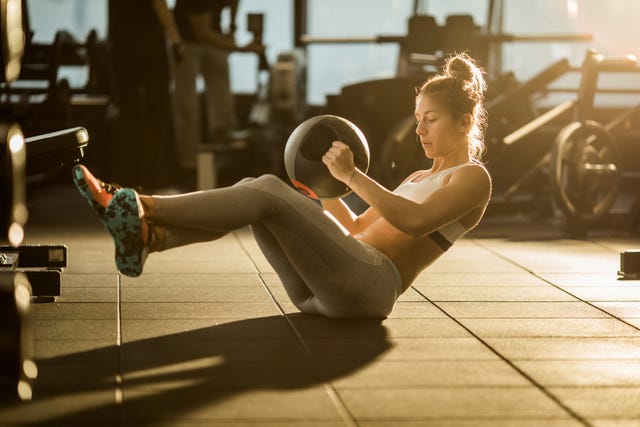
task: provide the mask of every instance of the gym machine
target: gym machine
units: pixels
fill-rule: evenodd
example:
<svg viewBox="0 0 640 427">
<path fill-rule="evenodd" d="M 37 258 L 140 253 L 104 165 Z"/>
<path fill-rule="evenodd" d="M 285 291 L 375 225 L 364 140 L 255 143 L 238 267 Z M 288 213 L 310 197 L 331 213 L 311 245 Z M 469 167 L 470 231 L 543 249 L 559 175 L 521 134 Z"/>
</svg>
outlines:
<svg viewBox="0 0 640 427">
<path fill-rule="evenodd" d="M 554 64 L 525 85 L 518 85 L 510 73 L 502 74 L 493 53 L 501 44 L 511 42 L 580 42 L 592 40 L 591 34 L 514 35 L 500 31 L 492 33 L 492 16 L 498 13 L 493 9 L 502 2 L 490 2 L 488 28 L 483 28 L 475 23 L 471 15 L 449 15 L 441 26 L 432 15 L 419 15 L 415 6 L 414 15 L 409 18 L 407 36 L 350 37 L 317 37 L 299 34 L 299 43 L 304 46 L 321 44 L 395 43 L 401 45 L 395 77 L 361 82 L 342 87 L 340 95 L 327 96 L 327 106 L 321 113 L 339 115 L 352 121 L 363 130 L 370 143 L 372 155 L 372 175 L 387 187 L 392 187 L 409 172 L 421 168 L 430 167 L 430 162 L 418 154 L 413 133 L 412 103 L 415 97 L 414 88 L 440 69 L 444 59 L 449 53 L 465 51 L 486 68 L 490 79 L 487 100 L 500 97 L 493 107 L 502 110 L 493 116 L 503 115 L 503 125 L 511 125 L 514 114 L 519 113 L 518 122 L 525 123 L 535 115 L 530 106 L 529 96 L 543 88 L 548 80 L 568 66 L 567 60 Z"/>
<path fill-rule="evenodd" d="M 5 117 L 10 117 L 19 124 L 25 135 L 35 135 L 54 131 L 76 125 L 79 121 L 89 126 L 103 117 L 109 98 L 108 52 L 106 43 L 98 38 L 96 30 L 91 30 L 83 42 L 76 40 L 72 34 L 65 30 L 57 30 L 51 43 L 36 41 L 30 23 L 28 1 L 23 0 L 10 7 L 20 7 L 20 19 L 23 44 L 22 54 L 18 73 L 13 78 L 0 83 L 0 113 Z M 83 87 L 72 87 L 67 78 L 61 77 L 63 67 L 86 68 L 87 80 Z"/>
<path fill-rule="evenodd" d="M 518 84 L 510 73 L 501 74 L 497 47 L 506 42 L 582 42 L 591 40 L 591 34 L 512 35 L 503 33 L 493 18 L 500 18 L 503 1 L 490 2 L 487 31 L 476 26 L 469 15 L 450 15 L 443 26 L 438 26 L 431 16 L 415 15 L 410 18 L 407 36 L 351 37 L 314 37 L 298 32 L 301 45 L 318 44 L 397 43 L 401 46 L 396 77 L 357 83 L 343 87 L 340 94 L 327 97 L 327 107 L 322 113 L 336 114 L 351 120 L 361 128 L 369 140 L 372 152 L 372 175 L 389 188 L 396 186 L 410 171 L 430 167 L 430 161 L 425 159 L 415 141 L 414 121 L 410 107 L 415 94 L 409 79 L 413 77 L 420 82 L 441 65 L 442 58 L 450 51 L 468 51 L 486 68 L 490 79 L 487 100 L 489 119 L 486 135 L 488 166 L 494 176 L 495 193 L 491 211 L 511 210 L 528 205 L 527 211 L 548 212 L 557 206 L 566 217 L 568 230 L 572 235 L 585 234 L 586 228 L 604 219 L 616 198 L 617 189 L 622 178 L 630 175 L 615 158 L 618 147 L 612 136 L 614 132 L 633 127 L 639 108 L 632 108 L 607 122 L 599 109 L 593 118 L 597 76 L 601 72 L 635 72 L 635 65 L 627 58 L 604 58 L 596 53 L 590 54 L 581 68 L 572 68 L 566 58 L 556 61 L 527 81 Z M 568 72 L 581 71 L 582 82 L 577 101 L 565 102 L 546 111 L 534 103 L 535 97 L 553 91 L 552 84 Z M 520 197 L 524 188 L 531 190 L 531 194 Z M 537 159 L 541 156 L 541 160 L 531 167 L 531 158 Z M 533 179 L 546 178 L 541 185 Z M 400 100 L 390 105 L 389 99 Z M 550 187 L 554 199 L 548 196 Z"/>
<path fill-rule="evenodd" d="M 23 245 L 24 229 L 28 219 L 26 196 L 27 176 L 81 159 L 88 141 L 87 129 L 80 127 L 25 138 L 18 122 L 0 122 L 0 233 L 0 242 L 7 242 L 0 246 L 0 394 L 3 398 L 29 400 L 32 396 L 32 384 L 37 376 L 37 367 L 33 359 L 33 347 L 30 314 L 31 302 L 53 301 L 60 293 L 60 276 L 67 262 L 67 248 L 63 245 Z M 20 0 L 0 0 L 0 31 L 2 50 L 0 57 L 0 84 L 5 85 L 17 79 L 20 74 L 25 40 L 22 25 Z"/>
<path fill-rule="evenodd" d="M 600 73 L 627 73 L 640 71 L 634 57 L 607 58 L 591 48 L 586 53 L 584 61 L 580 70 L 581 76 L 577 99 L 561 103 L 505 136 L 502 141 L 504 145 L 511 145 L 527 138 L 555 121 L 561 120 L 568 115 L 572 118 L 569 123 L 564 125 L 554 138 L 552 148 L 504 192 L 504 198 L 508 200 L 524 187 L 533 177 L 543 171 L 548 169 L 548 183 L 556 206 L 562 211 L 566 218 L 567 231 L 573 236 L 580 237 L 585 236 L 590 226 L 596 224 L 605 217 L 616 200 L 623 175 L 618 147 L 613 134 L 614 130 L 624 124 L 629 124 L 630 119 L 640 113 L 640 106 L 623 111 L 604 124 L 594 117 L 594 102 L 598 89 L 597 83 Z"/>
<path fill-rule="evenodd" d="M 530 99 L 536 95 L 545 92 L 549 84 L 571 70 L 568 60 L 562 59 L 547 67 L 523 83 L 511 83 L 509 88 L 503 90 L 488 101 L 486 106 L 489 118 L 489 124 L 486 136 L 486 143 L 488 147 L 488 153 L 492 160 L 489 166 L 493 168 L 493 160 L 499 158 L 504 136 L 517 129 L 535 118 L 535 112 L 531 107 Z M 383 144 L 379 159 L 381 166 L 381 181 L 391 188 L 396 186 L 410 173 L 418 169 L 423 169 L 431 167 L 431 161 L 425 158 L 422 149 L 415 141 L 415 120 L 412 115 L 402 119 L 392 128 Z"/>
</svg>

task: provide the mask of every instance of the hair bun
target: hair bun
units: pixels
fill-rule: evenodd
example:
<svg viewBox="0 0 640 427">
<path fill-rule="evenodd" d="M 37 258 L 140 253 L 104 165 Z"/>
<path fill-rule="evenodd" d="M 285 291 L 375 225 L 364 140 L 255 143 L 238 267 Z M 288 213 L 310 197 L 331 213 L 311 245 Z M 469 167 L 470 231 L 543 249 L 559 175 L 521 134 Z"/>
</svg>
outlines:
<svg viewBox="0 0 640 427">
<path fill-rule="evenodd" d="M 444 73 L 451 78 L 464 82 L 463 87 L 467 87 L 474 91 L 480 99 L 481 99 L 486 88 L 486 82 L 482 71 L 471 57 L 464 53 L 459 53 L 449 58 L 444 67 Z"/>
<path fill-rule="evenodd" d="M 472 64 L 468 62 L 460 55 L 450 58 L 445 67 L 445 73 L 451 77 L 458 80 L 467 81 L 473 80 L 473 76 Z"/>
</svg>

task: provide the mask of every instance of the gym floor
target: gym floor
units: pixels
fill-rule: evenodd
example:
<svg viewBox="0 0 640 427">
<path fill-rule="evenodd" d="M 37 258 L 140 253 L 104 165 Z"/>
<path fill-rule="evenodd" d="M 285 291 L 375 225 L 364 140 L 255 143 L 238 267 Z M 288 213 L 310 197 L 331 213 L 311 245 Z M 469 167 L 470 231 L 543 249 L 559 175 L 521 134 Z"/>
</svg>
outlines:
<svg viewBox="0 0 640 427">
<path fill-rule="evenodd" d="M 69 264 L 62 277 L 62 292 L 56 302 L 31 305 L 38 374 L 31 402 L 7 404 L 0 408 L 0 425 L 105 426 L 396 426 L 637 426 L 640 422 L 640 281 L 617 280 L 621 250 L 640 247 L 639 236 L 626 237 L 603 231 L 585 240 L 566 239 L 559 224 L 488 218 L 477 230 L 454 246 L 403 295 L 389 318 L 382 321 L 341 321 L 300 314 L 288 300 L 281 284 L 245 229 L 214 242 L 195 245 L 151 256 L 140 279 L 119 277 L 113 262 L 113 244 L 90 209 L 70 184 L 55 183 L 29 193 L 31 218 L 24 243 L 64 243 L 69 249 Z"/>
</svg>

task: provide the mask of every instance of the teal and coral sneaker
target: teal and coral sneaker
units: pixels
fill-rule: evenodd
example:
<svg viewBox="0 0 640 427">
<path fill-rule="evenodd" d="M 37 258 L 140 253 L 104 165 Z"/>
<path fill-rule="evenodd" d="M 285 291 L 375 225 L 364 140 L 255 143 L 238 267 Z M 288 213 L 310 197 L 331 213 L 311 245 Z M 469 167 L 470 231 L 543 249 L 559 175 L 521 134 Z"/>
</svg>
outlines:
<svg viewBox="0 0 640 427">
<path fill-rule="evenodd" d="M 113 197 L 122 187 L 116 184 L 106 183 L 98 179 L 83 165 L 78 165 L 73 166 L 72 173 L 74 183 L 81 194 L 88 202 L 102 222 L 106 226 L 104 214 L 106 209 Z"/>
<path fill-rule="evenodd" d="M 126 276 L 135 277 L 140 275 L 149 252 L 149 246 L 151 234 L 150 228 L 143 217 L 144 213 L 143 207 L 137 192 L 130 188 L 123 188 L 115 193 L 104 212 L 105 226 L 112 236 L 115 246 L 115 257 L 117 269 Z"/>
</svg>

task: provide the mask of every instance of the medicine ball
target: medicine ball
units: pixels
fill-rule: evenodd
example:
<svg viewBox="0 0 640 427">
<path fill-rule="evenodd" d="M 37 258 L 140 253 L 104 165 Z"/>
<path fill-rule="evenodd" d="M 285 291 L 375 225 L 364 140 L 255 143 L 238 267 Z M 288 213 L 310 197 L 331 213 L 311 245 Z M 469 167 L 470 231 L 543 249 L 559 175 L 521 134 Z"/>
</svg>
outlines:
<svg viewBox="0 0 640 427">
<path fill-rule="evenodd" d="M 360 170 L 366 173 L 369 167 L 370 155 L 368 144 L 365 137 L 359 128 L 349 121 L 341 117 L 333 115 L 319 115 L 306 120 L 296 127 L 291 134 L 286 144 L 284 152 L 284 163 L 287 174 L 292 183 L 298 190 L 315 199 L 326 199 L 343 197 L 351 191 L 344 183 L 337 180 L 330 173 L 326 165 L 322 162 L 322 158 L 336 140 L 341 141 L 349 146 L 354 155 L 355 166 Z"/>
</svg>

